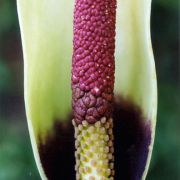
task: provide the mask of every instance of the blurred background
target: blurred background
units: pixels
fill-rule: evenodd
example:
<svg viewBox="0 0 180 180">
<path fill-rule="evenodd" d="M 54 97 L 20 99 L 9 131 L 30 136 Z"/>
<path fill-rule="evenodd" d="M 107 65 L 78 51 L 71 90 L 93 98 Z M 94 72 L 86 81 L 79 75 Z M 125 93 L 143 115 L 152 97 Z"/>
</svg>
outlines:
<svg viewBox="0 0 180 180">
<path fill-rule="evenodd" d="M 156 136 L 154 149 L 150 169 L 148 175 L 147 180 L 180 180 L 180 53 L 180 49 L 179 45 L 180 41 L 179 26 L 180 19 L 179 14 L 179 4 L 178 0 L 153 0 L 152 7 L 152 17 L 151 21 L 152 31 L 152 41 L 157 70 L 158 88 L 158 110 Z M 40 180 L 38 172 L 36 168 L 30 142 L 27 126 L 23 98 L 23 63 L 21 41 L 16 6 L 16 1 L 12 0 L 0 0 L 0 180 Z"/>
</svg>

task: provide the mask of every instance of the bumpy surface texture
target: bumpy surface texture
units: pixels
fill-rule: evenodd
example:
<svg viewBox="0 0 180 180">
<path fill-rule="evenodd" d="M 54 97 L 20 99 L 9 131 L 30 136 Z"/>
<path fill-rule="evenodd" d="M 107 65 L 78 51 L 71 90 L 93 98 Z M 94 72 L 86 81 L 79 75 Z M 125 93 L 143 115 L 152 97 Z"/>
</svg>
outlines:
<svg viewBox="0 0 180 180">
<path fill-rule="evenodd" d="M 114 157 L 113 152 L 114 154 L 113 141 L 114 137 L 112 127 L 113 129 L 113 123 L 112 119 L 107 120 L 104 116 L 100 121 L 98 121 L 94 124 L 90 124 L 86 121 L 84 120 L 81 124 L 77 125 L 73 120 L 73 124 L 75 129 L 75 134 L 76 142 L 75 140 L 76 153 L 75 151 L 76 164 L 75 168 L 76 172 L 76 180 L 112 180 L 115 173 L 114 168 Z"/>
<path fill-rule="evenodd" d="M 114 83 L 114 60 L 115 38 L 115 27 L 116 5 L 116 0 L 75 0 L 74 21 L 74 29 L 73 50 L 72 73 L 73 106 L 75 122 L 79 124 L 85 119 L 90 123 L 94 123 L 98 120 L 104 116 L 108 118 L 111 116 L 112 110 L 113 95 Z"/>
</svg>

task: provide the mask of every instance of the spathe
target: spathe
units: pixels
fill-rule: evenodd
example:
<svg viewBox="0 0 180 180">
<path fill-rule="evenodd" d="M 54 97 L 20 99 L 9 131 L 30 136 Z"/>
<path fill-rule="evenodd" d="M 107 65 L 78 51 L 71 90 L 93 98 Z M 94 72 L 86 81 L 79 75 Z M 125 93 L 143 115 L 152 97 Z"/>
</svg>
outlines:
<svg viewBox="0 0 180 180">
<path fill-rule="evenodd" d="M 19 20 L 20 24 L 23 48 L 24 59 L 25 91 L 25 97 L 26 111 L 31 140 L 36 161 L 42 179 L 46 179 L 45 173 L 49 174 L 42 157 L 48 154 L 53 156 L 50 151 L 57 147 L 50 147 L 51 145 L 46 146 L 49 138 L 54 142 L 53 138 L 58 136 L 61 141 L 63 136 L 68 135 L 69 130 L 72 136 L 74 130 L 68 126 L 71 114 L 71 95 L 70 78 L 72 50 L 73 2 L 62 0 L 57 1 L 53 0 L 49 1 L 45 0 L 38 1 L 34 0 L 29 1 L 17 0 Z M 140 173 L 134 173 L 137 179 L 141 178 L 145 179 L 150 160 L 154 137 L 157 103 L 156 76 L 153 55 L 151 48 L 150 33 L 150 12 L 151 0 L 134 0 L 120 1 L 118 0 L 117 5 L 116 44 L 115 56 L 116 62 L 115 87 L 115 99 L 120 99 L 123 104 L 115 103 L 115 113 L 122 112 L 122 108 L 116 106 L 121 106 L 132 110 L 123 112 L 133 113 L 131 120 L 134 116 L 139 116 L 138 120 L 134 125 L 139 123 L 138 128 L 134 128 L 138 131 L 142 130 L 141 136 L 144 137 L 147 135 L 147 143 L 145 148 L 146 154 L 143 160 L 144 163 L 141 163 L 141 158 L 143 147 L 136 155 L 139 164 L 143 164 Z M 61 168 L 59 167 L 55 170 L 63 171 L 63 163 Z M 117 129 L 115 134 L 122 132 Z M 66 141 L 60 145 L 66 146 Z M 45 155 L 38 154 L 43 151 Z M 57 135 L 60 130 L 62 134 Z M 59 144 L 54 143 L 52 144 L 58 146 Z M 54 129 L 58 123 L 58 128 Z M 64 133 L 62 129 L 67 129 Z M 40 152 L 40 147 L 44 148 Z M 121 168 L 115 171 L 121 171 Z M 139 169 L 134 168 L 137 172 Z M 51 178 L 54 176 L 50 173 Z M 123 126 L 128 128 L 131 126 Z M 119 142 L 116 139 L 116 144 Z"/>
</svg>

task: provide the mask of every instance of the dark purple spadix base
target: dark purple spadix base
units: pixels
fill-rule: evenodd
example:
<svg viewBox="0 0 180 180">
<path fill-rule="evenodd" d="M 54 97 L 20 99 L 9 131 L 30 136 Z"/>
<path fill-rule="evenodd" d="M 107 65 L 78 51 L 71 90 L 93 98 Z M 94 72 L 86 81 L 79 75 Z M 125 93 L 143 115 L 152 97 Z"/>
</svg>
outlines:
<svg viewBox="0 0 180 180">
<path fill-rule="evenodd" d="M 74 114 L 75 121 L 79 124 L 82 120 L 86 120 L 90 123 L 94 123 L 102 117 L 110 117 L 112 112 L 113 93 L 114 85 L 114 73 L 115 69 L 114 60 L 115 38 L 115 26 L 116 4 L 116 0 L 75 0 L 74 21 L 74 32 L 73 47 L 72 70 L 72 92 L 73 102 L 72 102 Z"/>
</svg>

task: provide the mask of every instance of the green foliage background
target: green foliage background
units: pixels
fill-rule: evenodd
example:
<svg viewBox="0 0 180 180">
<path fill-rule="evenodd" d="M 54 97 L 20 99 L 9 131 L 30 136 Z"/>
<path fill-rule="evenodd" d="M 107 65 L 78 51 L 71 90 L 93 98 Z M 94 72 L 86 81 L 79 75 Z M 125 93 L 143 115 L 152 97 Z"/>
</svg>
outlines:
<svg viewBox="0 0 180 180">
<path fill-rule="evenodd" d="M 157 71 L 159 100 L 158 101 L 158 112 L 155 144 L 149 173 L 148 174 L 147 180 L 176 180 L 180 179 L 180 94 L 180 79 L 179 34 L 179 5 L 178 0 L 153 0 L 152 9 L 152 18 L 151 22 L 152 32 L 152 39 L 155 58 Z M 0 0 L 0 180 L 40 180 L 38 172 L 36 168 L 32 152 L 26 121 L 23 97 L 23 66 L 22 51 L 20 39 L 20 35 L 16 7 L 16 1 L 10 0 Z"/>
</svg>

